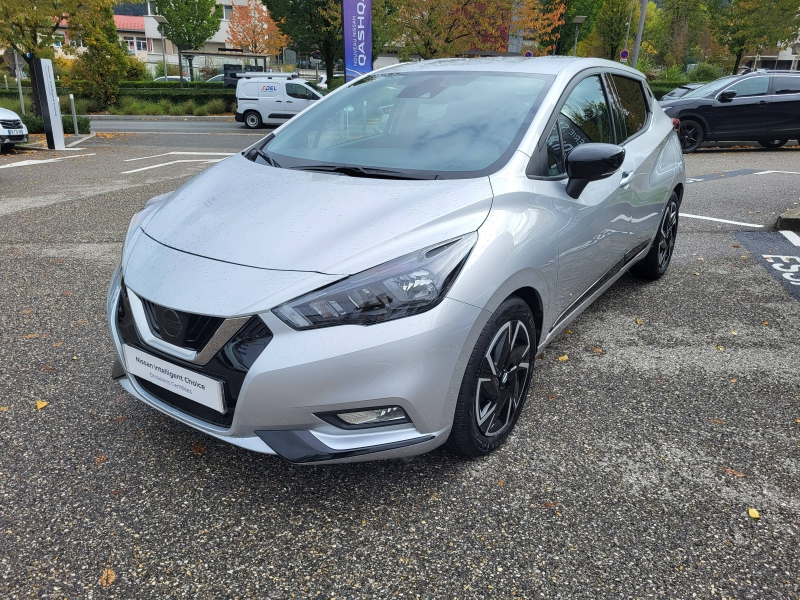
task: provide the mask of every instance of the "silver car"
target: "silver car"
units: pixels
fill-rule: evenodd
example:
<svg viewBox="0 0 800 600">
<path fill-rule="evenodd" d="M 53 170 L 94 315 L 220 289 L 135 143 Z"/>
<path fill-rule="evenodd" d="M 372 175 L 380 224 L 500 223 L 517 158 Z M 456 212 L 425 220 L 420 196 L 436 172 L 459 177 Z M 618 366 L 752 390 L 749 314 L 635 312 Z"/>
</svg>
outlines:
<svg viewBox="0 0 800 600">
<path fill-rule="evenodd" d="M 381 459 L 425 453 L 446 442 L 468 456 L 486 455 L 504 443 L 523 409 L 537 354 L 625 271 L 655 281 L 668 269 L 674 246 L 685 177 L 679 138 L 638 71 L 604 60 L 551 57 L 440 60 L 389 66 L 343 86 L 248 149 L 206 170 L 176 191 L 150 200 L 132 220 L 108 294 L 108 319 L 117 356 L 112 374 L 132 396 L 190 426 L 239 446 L 300 463 Z"/>
</svg>

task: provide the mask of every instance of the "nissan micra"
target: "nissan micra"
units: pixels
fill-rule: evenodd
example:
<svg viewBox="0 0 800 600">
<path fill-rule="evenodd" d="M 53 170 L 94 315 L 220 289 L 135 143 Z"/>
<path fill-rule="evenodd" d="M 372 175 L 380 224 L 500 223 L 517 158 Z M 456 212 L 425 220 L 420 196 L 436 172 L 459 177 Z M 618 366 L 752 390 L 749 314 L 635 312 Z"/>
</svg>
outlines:
<svg viewBox="0 0 800 600">
<path fill-rule="evenodd" d="M 173 192 L 151 199 L 131 221 L 108 294 L 107 313 L 116 354 L 113 375 L 130 394 L 189 426 L 239 446 L 300 463 L 381 459 L 425 453 L 446 442 L 465 455 L 484 456 L 499 447 L 512 431 L 525 403 L 537 353 L 626 271 L 651 281 L 662 277 L 672 258 L 685 179 L 678 135 L 638 71 L 601 59 L 546 58 L 453 59 L 395 65 L 370 73 L 338 89 L 248 149 L 208 169 Z"/>
</svg>

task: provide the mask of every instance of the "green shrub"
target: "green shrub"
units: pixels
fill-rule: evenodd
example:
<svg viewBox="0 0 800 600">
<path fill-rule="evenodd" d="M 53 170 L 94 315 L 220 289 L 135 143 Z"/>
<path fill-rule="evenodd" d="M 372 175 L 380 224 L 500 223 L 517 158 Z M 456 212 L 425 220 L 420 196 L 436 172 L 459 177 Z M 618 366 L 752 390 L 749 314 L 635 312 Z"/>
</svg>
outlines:
<svg viewBox="0 0 800 600">
<path fill-rule="evenodd" d="M 215 115 L 221 114 L 227 112 L 226 108 L 227 109 L 225 100 L 221 98 L 216 98 L 207 102 L 205 105 L 208 114 Z"/>
<path fill-rule="evenodd" d="M 36 116 L 30 113 L 24 114 L 26 115 L 21 115 L 21 119 L 27 128 L 29 133 L 44 133 L 44 126 L 42 117 Z"/>
<path fill-rule="evenodd" d="M 660 80 L 674 81 L 685 82 L 688 80 L 686 75 L 683 71 L 683 67 L 680 65 L 671 65 L 660 72 L 657 79 Z"/>
<path fill-rule="evenodd" d="M 689 74 L 692 80 L 701 81 L 712 81 L 723 76 L 723 68 L 707 63 L 698 63 L 696 67 Z"/>
<path fill-rule="evenodd" d="M 90 118 L 83 116 L 77 116 L 78 128 L 78 133 L 82 134 L 86 134 L 90 133 Z M 74 124 L 71 115 L 62 115 L 62 124 L 65 135 L 74 134 Z"/>
</svg>

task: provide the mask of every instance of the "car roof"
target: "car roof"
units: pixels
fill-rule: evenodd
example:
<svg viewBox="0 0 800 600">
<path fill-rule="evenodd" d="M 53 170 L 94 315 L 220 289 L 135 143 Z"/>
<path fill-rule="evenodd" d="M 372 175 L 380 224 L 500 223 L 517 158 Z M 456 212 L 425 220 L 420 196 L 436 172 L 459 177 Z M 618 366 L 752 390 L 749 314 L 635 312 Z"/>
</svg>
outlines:
<svg viewBox="0 0 800 600">
<path fill-rule="evenodd" d="M 534 57 L 504 57 L 461 58 L 441 59 L 404 63 L 387 66 L 377 71 L 402 73 L 409 72 L 444 71 L 490 71 L 500 73 L 525 73 L 545 75 L 575 74 L 586 69 L 596 67 L 625 71 L 643 80 L 644 76 L 641 72 L 620 63 L 603 59 L 556 56 Z"/>
</svg>

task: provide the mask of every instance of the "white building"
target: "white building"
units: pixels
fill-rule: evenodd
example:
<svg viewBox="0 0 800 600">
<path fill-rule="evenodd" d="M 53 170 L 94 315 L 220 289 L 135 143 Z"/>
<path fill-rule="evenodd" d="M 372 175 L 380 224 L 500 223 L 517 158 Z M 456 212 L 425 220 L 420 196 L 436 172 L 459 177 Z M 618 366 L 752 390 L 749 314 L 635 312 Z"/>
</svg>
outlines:
<svg viewBox="0 0 800 600">
<path fill-rule="evenodd" d="M 742 66 L 757 69 L 800 70 L 800 38 L 797 41 L 782 48 L 776 48 L 767 49 L 756 55 L 749 55 L 744 57 L 742 61 Z"/>
</svg>

